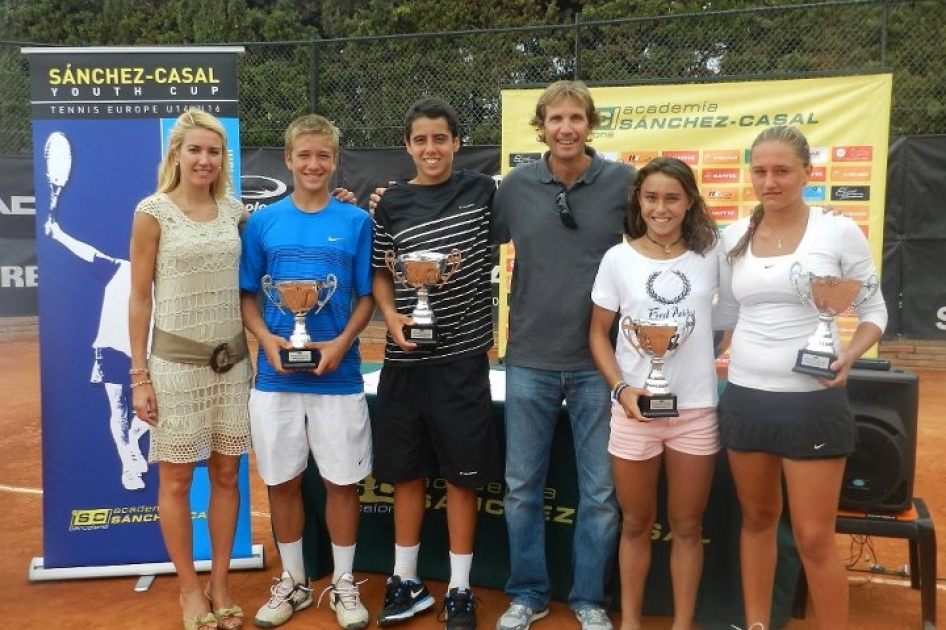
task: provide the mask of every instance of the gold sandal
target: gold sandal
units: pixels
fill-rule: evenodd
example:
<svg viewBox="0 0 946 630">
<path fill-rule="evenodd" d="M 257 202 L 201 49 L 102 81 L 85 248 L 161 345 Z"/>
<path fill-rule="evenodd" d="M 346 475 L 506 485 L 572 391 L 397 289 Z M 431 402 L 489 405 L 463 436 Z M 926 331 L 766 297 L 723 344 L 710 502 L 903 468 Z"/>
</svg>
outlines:
<svg viewBox="0 0 946 630">
<path fill-rule="evenodd" d="M 243 621 L 244 613 L 240 606 L 233 604 L 229 607 L 217 608 L 213 609 L 213 614 L 216 620 L 216 627 L 225 630 L 239 630 L 243 625 Z"/>
<path fill-rule="evenodd" d="M 204 614 L 196 616 L 192 618 L 183 618 L 183 624 L 184 630 L 210 630 L 218 628 L 218 620 L 214 613 L 204 613 Z"/>
</svg>

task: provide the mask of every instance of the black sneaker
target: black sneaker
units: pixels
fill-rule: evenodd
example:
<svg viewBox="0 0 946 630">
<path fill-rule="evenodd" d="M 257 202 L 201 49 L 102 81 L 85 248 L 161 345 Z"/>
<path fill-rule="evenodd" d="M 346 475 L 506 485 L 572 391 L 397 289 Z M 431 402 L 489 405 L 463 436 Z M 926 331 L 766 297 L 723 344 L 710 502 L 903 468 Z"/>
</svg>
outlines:
<svg viewBox="0 0 946 630">
<path fill-rule="evenodd" d="M 448 592 L 444 600 L 440 615 L 440 620 L 445 621 L 445 630 L 476 630 L 477 624 L 475 611 L 477 603 L 469 589 L 451 588 Z"/>
<path fill-rule="evenodd" d="M 383 611 L 378 615 L 377 622 L 379 626 L 389 626 L 410 619 L 419 613 L 432 607 L 434 603 L 434 599 L 421 581 L 402 581 L 400 577 L 395 575 L 387 579 Z"/>
</svg>

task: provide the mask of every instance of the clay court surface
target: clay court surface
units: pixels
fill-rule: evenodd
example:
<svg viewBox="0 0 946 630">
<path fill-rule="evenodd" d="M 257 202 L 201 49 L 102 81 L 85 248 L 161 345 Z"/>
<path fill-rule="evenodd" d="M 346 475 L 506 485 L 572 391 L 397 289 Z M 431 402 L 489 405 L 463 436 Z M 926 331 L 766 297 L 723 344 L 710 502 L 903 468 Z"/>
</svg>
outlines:
<svg viewBox="0 0 946 630">
<path fill-rule="evenodd" d="M 132 591 L 137 578 L 127 577 L 31 583 L 27 578 L 30 559 L 42 555 L 41 435 L 40 418 L 38 344 L 34 335 L 0 340 L 0 511 L 4 524 L 0 533 L 0 628 L 25 630 L 67 627 L 83 630 L 102 629 L 173 630 L 181 627 L 174 576 L 159 576 L 150 590 L 142 594 Z M 946 371 L 921 372 L 917 464 L 914 494 L 925 499 L 936 525 L 939 544 L 937 576 L 946 576 L 946 425 Z M 908 578 L 851 571 L 849 575 L 851 587 L 851 630 L 921 630 L 920 593 L 910 589 Z M 251 496 L 253 543 L 265 545 L 266 569 L 233 573 L 231 591 L 250 617 L 269 595 L 269 586 L 279 567 L 269 528 L 267 494 L 254 475 Z M 889 569 L 908 564 L 908 544 L 903 540 L 872 538 L 876 560 Z M 479 613 L 480 630 L 491 630 L 508 601 L 502 592 L 480 588 L 475 591 L 481 602 Z M 332 630 L 338 627 L 326 603 L 300 613 L 283 627 Z M 551 615 L 537 624 L 536 630 L 578 630 L 577 622 L 564 604 L 554 603 Z M 361 588 L 362 596 L 373 616 L 381 606 L 385 575 L 362 574 L 368 580 Z M 432 630 L 444 627 L 431 612 L 401 627 L 413 630 Z M 938 578 L 937 603 L 939 625 L 946 627 L 946 580 Z M 645 619 L 644 630 L 669 629 L 670 618 L 652 617 Z M 791 620 L 789 630 L 815 629 L 812 616 Z M 851 545 L 851 536 L 838 535 L 838 548 L 846 555 Z M 366 347 L 365 359 L 378 360 L 378 347 Z M 427 583 L 438 600 L 446 585 Z M 312 585 L 318 594 L 327 584 L 327 577 Z M 619 614 L 611 615 L 617 627 Z"/>
</svg>

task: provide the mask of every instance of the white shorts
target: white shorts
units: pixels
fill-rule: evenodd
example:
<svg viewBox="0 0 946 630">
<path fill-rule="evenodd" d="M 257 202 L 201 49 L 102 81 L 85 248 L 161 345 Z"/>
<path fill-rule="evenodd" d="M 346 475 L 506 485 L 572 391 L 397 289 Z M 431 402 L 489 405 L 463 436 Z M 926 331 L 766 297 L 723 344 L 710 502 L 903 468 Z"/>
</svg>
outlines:
<svg viewBox="0 0 946 630">
<path fill-rule="evenodd" d="M 363 393 L 348 395 L 328 395 L 288 392 L 264 392 L 253 388 L 250 393 L 249 404 L 253 448 L 255 453 L 258 473 L 267 486 L 274 486 L 294 479 L 306 469 L 310 450 L 323 479 L 337 485 L 350 485 L 362 480 L 371 473 L 373 463 L 370 422 L 367 404 Z"/>
<path fill-rule="evenodd" d="M 678 417 L 652 419 L 650 422 L 640 422 L 632 418 L 628 418 L 619 404 L 612 404 L 611 431 L 608 449 L 610 454 L 621 459 L 636 461 L 645 461 L 662 453 L 665 447 L 681 453 L 696 455 L 713 455 L 721 449 L 721 444 L 715 407 L 688 409 L 680 409 Z"/>
</svg>

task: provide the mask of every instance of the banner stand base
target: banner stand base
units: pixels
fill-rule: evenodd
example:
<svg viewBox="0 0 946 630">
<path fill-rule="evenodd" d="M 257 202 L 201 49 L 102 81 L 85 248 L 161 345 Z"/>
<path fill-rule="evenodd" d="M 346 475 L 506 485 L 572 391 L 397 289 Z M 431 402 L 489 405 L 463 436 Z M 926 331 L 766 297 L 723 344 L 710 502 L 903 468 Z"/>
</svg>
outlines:
<svg viewBox="0 0 946 630">
<path fill-rule="evenodd" d="M 130 576 L 143 576 L 163 574 L 175 574 L 175 569 L 171 562 L 129 564 L 119 565 L 58 568 L 47 568 L 43 567 L 44 557 L 34 557 L 30 563 L 28 577 L 31 582 L 41 581 Z M 230 564 L 230 570 L 256 570 L 264 568 L 264 546 L 256 544 L 252 546 L 252 555 L 244 558 L 232 558 Z M 211 568 L 211 560 L 200 560 L 194 562 L 197 572 L 209 572 Z"/>
</svg>

